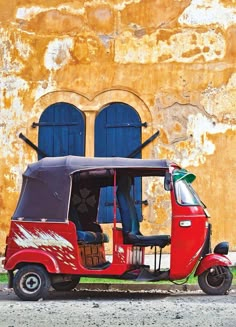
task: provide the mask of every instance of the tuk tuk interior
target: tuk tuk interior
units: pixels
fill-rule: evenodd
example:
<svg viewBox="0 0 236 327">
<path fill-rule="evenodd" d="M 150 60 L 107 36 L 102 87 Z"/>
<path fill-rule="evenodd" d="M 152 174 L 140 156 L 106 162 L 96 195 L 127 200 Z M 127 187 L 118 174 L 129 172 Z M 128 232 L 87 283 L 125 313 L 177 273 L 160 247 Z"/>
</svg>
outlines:
<svg viewBox="0 0 236 327">
<path fill-rule="evenodd" d="M 135 260 L 131 263 L 144 267 L 144 247 L 155 247 L 155 254 L 157 246 L 161 249 L 170 244 L 170 235 L 153 235 L 145 236 L 141 234 L 139 218 L 137 214 L 131 188 L 134 187 L 134 181 L 136 177 L 152 176 L 156 176 L 164 178 L 166 173 L 166 169 L 160 169 L 128 168 L 119 168 L 115 169 L 111 169 L 95 169 L 75 173 L 72 177 L 72 189 L 69 210 L 69 220 L 75 224 L 78 237 L 78 241 L 81 249 L 88 244 L 102 244 L 109 241 L 109 237 L 103 233 L 101 225 L 97 223 L 97 215 L 99 204 L 99 196 L 101 188 L 111 186 L 114 188 L 113 219 L 113 243 L 116 248 L 120 243 L 126 248 L 132 248 L 132 252 L 135 253 Z M 111 264 L 105 260 L 105 253 L 95 266 L 93 266 L 93 270 L 98 266 L 100 270 L 106 268 Z M 88 208 L 82 203 L 81 199 L 89 196 L 92 205 Z M 119 225 L 117 221 L 117 215 L 118 211 L 121 220 Z M 113 252 L 113 263 L 116 262 L 116 254 Z M 86 254 L 84 258 L 86 262 Z M 95 263 L 97 259 L 95 255 Z M 91 262 L 91 257 L 88 261 Z"/>
</svg>

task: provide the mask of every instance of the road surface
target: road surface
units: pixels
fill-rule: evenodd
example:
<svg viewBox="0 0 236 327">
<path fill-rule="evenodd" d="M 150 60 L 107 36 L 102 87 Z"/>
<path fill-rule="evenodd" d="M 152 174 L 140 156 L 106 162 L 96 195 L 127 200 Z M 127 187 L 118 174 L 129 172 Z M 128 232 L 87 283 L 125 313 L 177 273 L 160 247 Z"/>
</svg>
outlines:
<svg viewBox="0 0 236 327">
<path fill-rule="evenodd" d="M 0 327 L 50 327 L 69 326 L 84 327 L 133 326 L 137 327 L 144 326 L 155 326 L 214 327 L 236 327 L 236 293 L 233 289 L 229 295 L 221 296 L 208 296 L 199 291 L 190 292 L 176 291 L 151 290 L 147 292 L 141 291 L 76 291 L 60 293 L 52 290 L 47 300 L 34 302 L 25 302 L 18 299 L 12 290 L 0 288 Z"/>
</svg>

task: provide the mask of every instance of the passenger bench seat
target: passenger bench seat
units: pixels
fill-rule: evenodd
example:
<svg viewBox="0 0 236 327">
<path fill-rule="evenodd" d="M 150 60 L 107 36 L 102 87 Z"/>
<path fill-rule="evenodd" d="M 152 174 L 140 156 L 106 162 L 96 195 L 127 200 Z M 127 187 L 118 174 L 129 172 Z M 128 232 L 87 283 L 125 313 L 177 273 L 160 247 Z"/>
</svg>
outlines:
<svg viewBox="0 0 236 327">
<path fill-rule="evenodd" d="M 126 175 L 118 176 L 117 198 L 119 206 L 120 214 L 122 223 L 124 242 L 126 244 L 132 244 L 137 246 L 141 246 L 145 247 L 150 246 L 157 246 L 163 249 L 165 246 L 170 244 L 171 240 L 169 235 L 158 235 L 144 236 L 140 233 L 140 229 L 139 222 L 134 202 L 130 194 L 132 181 L 131 182 L 131 177 Z"/>
</svg>

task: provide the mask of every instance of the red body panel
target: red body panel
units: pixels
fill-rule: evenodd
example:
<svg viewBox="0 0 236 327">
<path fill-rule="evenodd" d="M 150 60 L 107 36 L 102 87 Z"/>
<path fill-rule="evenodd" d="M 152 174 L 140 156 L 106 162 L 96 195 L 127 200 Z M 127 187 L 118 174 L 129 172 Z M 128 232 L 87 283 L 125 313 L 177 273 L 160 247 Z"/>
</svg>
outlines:
<svg viewBox="0 0 236 327">
<path fill-rule="evenodd" d="M 220 254 L 210 254 L 206 256 L 200 261 L 200 262 L 196 270 L 195 275 L 196 276 L 200 275 L 205 271 L 210 268 L 214 266 L 228 266 L 232 265 L 231 261 L 225 256 Z"/>
<path fill-rule="evenodd" d="M 79 254 L 79 246 L 77 243 L 77 234 L 73 223 L 58 223 L 34 222 L 12 221 L 9 235 L 4 268 L 7 270 L 12 270 L 16 269 L 17 265 L 23 263 L 38 263 L 43 265 L 49 273 L 71 274 L 75 274 L 87 276 L 92 275 L 115 276 L 119 276 L 131 269 L 138 264 L 143 264 L 144 260 L 144 249 L 130 245 L 123 245 L 122 230 L 113 230 L 116 241 L 114 248 L 113 259 L 113 263 L 105 269 L 90 269 L 83 266 L 81 258 Z"/>
<path fill-rule="evenodd" d="M 77 271 L 78 253 L 76 238 L 75 239 L 76 233 L 74 224 L 70 223 L 58 223 L 36 222 L 12 221 L 11 225 L 6 254 L 6 258 L 5 269 L 10 270 L 14 269 L 18 264 L 24 262 L 39 263 L 45 266 L 50 273 L 74 273 Z"/>
<path fill-rule="evenodd" d="M 125 265 L 127 270 L 131 268 L 133 264 L 134 265 L 143 265 L 144 263 L 144 248 L 127 244 L 123 244 L 123 240 L 122 231 L 121 229 L 115 229 L 117 228 L 113 229 L 113 238 L 114 242 L 113 253 L 113 264 L 121 264 L 121 263 Z"/>
<path fill-rule="evenodd" d="M 202 207 L 200 206 L 186 206 L 180 205 L 176 202 L 175 197 L 173 189 L 171 193 L 172 209 L 172 218 L 171 241 L 171 248 L 170 271 L 170 280 L 176 280 L 186 278 L 193 270 L 199 260 L 201 256 L 201 252 L 204 245 L 207 233 L 208 225 L 207 218 Z"/>
</svg>

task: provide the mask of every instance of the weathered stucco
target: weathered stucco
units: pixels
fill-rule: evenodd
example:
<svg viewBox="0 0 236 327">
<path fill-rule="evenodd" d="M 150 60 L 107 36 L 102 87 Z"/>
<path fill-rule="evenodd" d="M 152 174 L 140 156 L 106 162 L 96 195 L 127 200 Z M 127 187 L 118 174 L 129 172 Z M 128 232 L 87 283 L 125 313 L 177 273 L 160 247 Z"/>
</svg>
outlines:
<svg viewBox="0 0 236 327">
<path fill-rule="evenodd" d="M 45 108 L 58 101 L 64 101 L 75 105 L 84 112 L 86 119 L 86 155 L 93 156 L 94 132 L 94 120 L 98 112 L 109 103 L 117 101 L 126 103 L 135 108 L 144 122 L 148 121 L 148 128 L 143 130 L 142 139 L 146 139 L 159 128 L 161 135 L 141 153 L 144 158 L 168 158 L 193 171 L 198 176 L 195 185 L 208 207 L 213 219 L 213 244 L 221 240 L 229 240 L 232 250 L 236 250 L 235 204 L 236 182 L 236 63 L 236 2 L 223 0 L 97 0 L 93 1 L 25 0 L 0 1 L 0 138 L 1 142 L 0 189 L 0 252 L 3 251 L 10 220 L 20 191 L 21 175 L 27 164 L 37 159 L 35 152 L 18 138 L 21 132 L 37 144 L 38 130 L 31 127 L 33 121 L 37 121 Z M 149 206 L 144 208 L 143 233 L 169 233 L 170 225 L 170 215 L 166 194 L 159 194 L 157 199 L 152 197 L 152 191 L 158 187 L 158 182 L 152 179 L 144 188 L 144 193 L 151 198 Z"/>
</svg>

